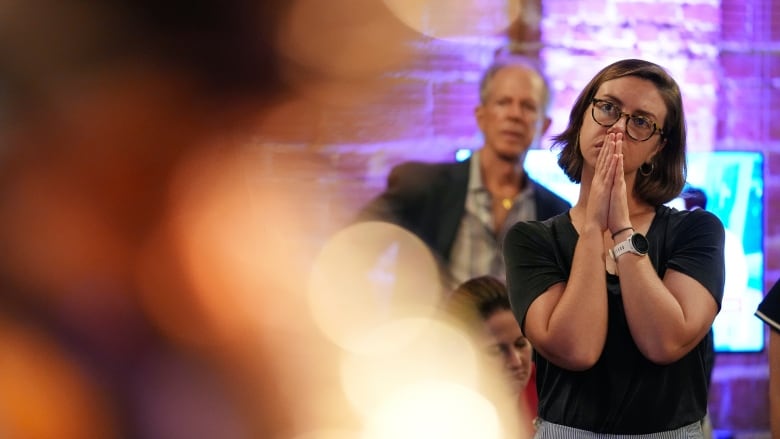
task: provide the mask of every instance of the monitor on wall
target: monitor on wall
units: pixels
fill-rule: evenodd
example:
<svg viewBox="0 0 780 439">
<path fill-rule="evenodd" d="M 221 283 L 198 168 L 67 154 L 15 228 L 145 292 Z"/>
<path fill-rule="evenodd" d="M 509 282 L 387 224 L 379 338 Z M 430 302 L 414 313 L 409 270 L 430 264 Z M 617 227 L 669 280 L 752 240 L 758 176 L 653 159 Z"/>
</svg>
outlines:
<svg viewBox="0 0 780 439">
<path fill-rule="evenodd" d="M 686 188 L 699 189 L 706 197 L 706 208 L 720 218 L 726 229 L 726 280 L 721 310 L 716 318 L 713 328 L 716 352 L 760 352 L 764 347 L 764 325 L 753 314 L 763 296 L 764 265 L 763 234 L 763 155 L 759 152 L 713 151 L 688 154 L 688 172 Z M 579 186 L 568 179 L 557 164 L 557 152 L 539 149 L 529 150 L 526 159 L 525 168 L 529 176 L 574 204 L 579 192 Z M 678 198 L 668 204 L 681 210 L 686 208 L 683 198 Z M 463 160 L 468 154 L 461 151 L 457 157 Z"/>
</svg>

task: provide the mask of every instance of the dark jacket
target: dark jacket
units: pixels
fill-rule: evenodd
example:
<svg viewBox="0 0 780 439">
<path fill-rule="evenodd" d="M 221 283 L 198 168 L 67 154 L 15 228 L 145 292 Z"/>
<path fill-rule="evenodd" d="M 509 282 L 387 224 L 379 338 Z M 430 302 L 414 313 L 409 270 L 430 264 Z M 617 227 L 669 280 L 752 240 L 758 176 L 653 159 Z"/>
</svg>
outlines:
<svg viewBox="0 0 780 439">
<path fill-rule="evenodd" d="M 453 244 L 464 212 L 469 180 L 470 159 L 463 162 L 449 163 L 435 163 L 407 162 L 394 167 L 389 174 L 386 190 L 364 207 L 358 216 L 359 221 L 382 220 L 401 226 L 418 236 L 434 253 L 441 264 L 448 265 Z M 529 179 L 529 183 L 534 185 L 534 194 L 538 219 L 543 220 L 564 212 L 571 207 L 569 203 L 543 186 Z"/>
</svg>

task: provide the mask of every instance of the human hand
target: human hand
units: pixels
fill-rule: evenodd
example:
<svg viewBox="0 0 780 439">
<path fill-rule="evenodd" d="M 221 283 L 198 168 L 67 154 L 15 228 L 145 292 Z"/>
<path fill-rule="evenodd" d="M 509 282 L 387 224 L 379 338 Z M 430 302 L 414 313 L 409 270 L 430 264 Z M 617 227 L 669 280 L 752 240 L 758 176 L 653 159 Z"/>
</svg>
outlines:
<svg viewBox="0 0 780 439">
<path fill-rule="evenodd" d="M 621 229 L 631 226 L 627 203 L 627 189 L 625 179 L 622 148 L 623 148 L 623 133 L 615 133 L 613 137 L 608 136 L 607 140 L 614 143 L 614 155 L 616 159 L 616 164 L 613 182 L 610 193 L 609 209 L 607 225 L 611 232 L 614 233 Z"/>
<path fill-rule="evenodd" d="M 586 214 L 588 219 L 598 224 L 603 232 L 609 227 L 610 213 L 610 207 L 618 159 L 615 153 L 617 146 L 614 133 L 609 133 L 605 138 L 597 159 L 594 175 L 591 184 Z M 622 148 L 622 139 L 620 145 Z"/>
</svg>

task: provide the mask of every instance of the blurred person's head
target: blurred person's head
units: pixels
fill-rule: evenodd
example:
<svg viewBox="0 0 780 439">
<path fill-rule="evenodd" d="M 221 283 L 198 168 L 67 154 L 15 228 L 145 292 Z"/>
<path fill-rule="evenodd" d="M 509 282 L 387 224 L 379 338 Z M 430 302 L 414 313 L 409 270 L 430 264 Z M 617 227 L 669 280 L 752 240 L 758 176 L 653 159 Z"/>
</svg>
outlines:
<svg viewBox="0 0 780 439">
<path fill-rule="evenodd" d="M 681 195 L 684 202 L 686 210 L 706 209 L 707 205 L 707 196 L 705 192 L 701 189 L 696 187 L 690 186 L 686 186 Z"/>
<path fill-rule="evenodd" d="M 0 320 L 15 331 L 34 333 L 67 368 L 64 379 L 52 379 L 51 397 L 71 394 L 76 402 L 94 391 L 96 406 L 116 416 L 107 428 L 124 437 L 173 437 L 159 432 L 170 426 L 182 437 L 210 437 L 206 424 L 226 437 L 291 437 L 293 430 L 312 427 L 313 398 L 297 397 L 308 391 L 321 393 L 319 377 L 296 368 L 304 349 L 313 356 L 313 344 L 330 353 L 300 315 L 298 290 L 305 254 L 294 243 L 316 241 L 294 222 L 309 220 L 289 207 L 308 204 L 283 173 L 294 165 L 286 158 L 273 158 L 275 185 L 246 185 L 251 178 L 263 179 L 266 169 L 249 159 L 263 154 L 256 126 L 273 115 L 285 120 L 274 111 L 296 98 L 283 71 L 294 64 L 300 83 L 312 87 L 332 77 L 315 66 L 296 64 L 279 47 L 279 28 L 296 30 L 297 45 L 309 50 L 311 41 L 334 43 L 307 23 L 298 22 L 287 13 L 302 0 L 101 1 L 14 0 L 0 4 L 0 243 Z M 31 419 L 60 439 L 69 437 L 53 417 L 46 417 L 53 403 L 32 391 L 25 401 L 0 406 L 0 425 L 13 425 Z M 349 1 L 328 2 L 332 24 L 342 42 L 353 34 L 343 20 L 356 17 Z M 23 377 L 38 377 L 39 368 L 17 367 L 0 385 L 2 395 L 24 396 Z M 72 423 L 87 427 L 96 425 L 94 410 L 73 410 Z M 4 345 L 5 358 L 29 358 L 22 343 Z M 381 2 L 359 2 L 363 9 L 388 13 Z M 318 374 L 328 369 L 329 357 L 317 354 Z M 240 277 L 236 258 L 251 266 Z M 394 46 L 394 38 L 382 33 L 384 48 Z M 360 74 L 363 58 L 350 56 Z M 290 124 L 307 124 L 298 113 Z M 45 368 L 39 374 L 56 373 L 59 369 Z M 84 433 L 70 437 L 108 437 Z"/>
<path fill-rule="evenodd" d="M 21 239 L 32 239 L 35 232 L 18 233 L 18 227 L 35 228 L 38 223 L 22 217 L 32 216 L 57 222 L 57 227 L 42 227 L 38 234 L 49 252 L 56 253 L 59 245 L 70 247 L 71 257 L 55 258 L 61 266 L 45 260 L 46 270 L 66 271 L 83 256 L 99 267 L 113 262 L 122 269 L 131 267 L 122 257 L 128 246 L 136 246 L 158 219 L 164 206 L 168 179 L 182 158 L 214 145 L 213 139 L 254 116 L 285 93 L 275 35 L 289 3 L 279 0 L 256 2 L 246 0 L 175 2 L 109 0 L 102 2 L 35 0 L 4 2 L 0 9 L 0 141 L 4 147 L 0 170 L 0 233 L 8 232 L 16 250 Z M 10 266 L 30 258 L 42 259 L 42 251 L 37 255 L 8 253 Z M 113 255 L 97 254 L 104 232 L 114 234 L 105 249 Z M 58 239 L 49 239 L 45 233 L 57 230 Z M 90 221 L 91 227 L 75 227 Z"/>
<path fill-rule="evenodd" d="M 550 102 L 550 91 L 548 83 L 541 71 L 532 60 L 518 55 L 499 55 L 483 74 L 479 87 L 480 104 L 475 109 L 476 120 L 484 139 L 484 150 L 497 158 L 509 161 L 518 161 L 523 159 L 527 150 L 536 144 L 552 123 L 547 114 Z"/>
<path fill-rule="evenodd" d="M 196 88 L 199 93 L 233 93 L 245 95 L 255 90 L 267 95 L 278 93 L 280 85 L 279 58 L 275 36 L 290 2 L 275 0 L 256 2 L 248 0 L 197 0 L 190 2 L 175 1 L 171 2 L 108 0 L 101 2 L 84 2 L 41 0 L 3 2 L 0 16 L 0 76 L 4 107 L 10 104 L 42 104 L 67 88 L 86 89 L 101 86 L 101 79 L 123 71 L 127 74 L 136 74 L 143 70 L 160 72 L 169 71 Z"/>
<path fill-rule="evenodd" d="M 476 335 L 482 351 L 491 357 L 500 361 L 514 390 L 519 393 L 524 390 L 530 378 L 532 363 L 532 347 L 529 340 L 524 336 L 512 312 L 506 287 L 501 281 L 491 276 L 482 276 L 467 280 L 458 286 L 451 295 L 449 308 L 470 326 Z M 476 319 L 481 323 L 476 325 Z"/>
</svg>

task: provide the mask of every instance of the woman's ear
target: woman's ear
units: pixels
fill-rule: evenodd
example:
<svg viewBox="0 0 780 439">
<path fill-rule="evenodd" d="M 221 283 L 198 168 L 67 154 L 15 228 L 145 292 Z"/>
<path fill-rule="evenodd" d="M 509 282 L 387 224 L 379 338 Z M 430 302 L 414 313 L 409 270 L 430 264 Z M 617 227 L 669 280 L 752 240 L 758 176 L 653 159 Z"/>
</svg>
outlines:
<svg viewBox="0 0 780 439">
<path fill-rule="evenodd" d="M 485 114 L 485 108 L 483 104 L 480 104 L 474 108 L 474 114 L 476 122 L 480 131 L 483 131 L 483 121 Z"/>
</svg>

